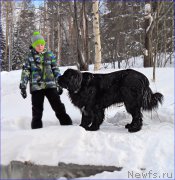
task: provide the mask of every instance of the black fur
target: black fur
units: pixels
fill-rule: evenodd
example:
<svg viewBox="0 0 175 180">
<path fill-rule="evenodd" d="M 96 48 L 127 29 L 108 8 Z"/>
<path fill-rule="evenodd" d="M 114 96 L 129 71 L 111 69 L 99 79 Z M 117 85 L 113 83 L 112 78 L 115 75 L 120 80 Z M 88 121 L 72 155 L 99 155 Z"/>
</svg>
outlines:
<svg viewBox="0 0 175 180">
<path fill-rule="evenodd" d="M 103 121 L 105 108 L 115 104 L 124 102 L 127 112 L 132 115 L 132 123 L 125 126 L 129 132 L 135 132 L 140 130 L 142 126 L 142 116 L 141 109 L 149 111 L 158 107 L 158 102 L 162 103 L 163 99 L 163 95 L 159 93 L 153 94 L 149 86 L 149 82 L 146 76 L 139 72 L 130 69 L 118 71 L 107 74 L 94 74 L 86 72 L 81 73 L 80 71 L 71 69 L 67 69 L 64 73 L 58 80 L 59 85 L 68 90 L 70 98 L 73 104 L 79 108 L 82 113 L 82 117 L 81 126 L 88 130 L 98 130 Z"/>
</svg>

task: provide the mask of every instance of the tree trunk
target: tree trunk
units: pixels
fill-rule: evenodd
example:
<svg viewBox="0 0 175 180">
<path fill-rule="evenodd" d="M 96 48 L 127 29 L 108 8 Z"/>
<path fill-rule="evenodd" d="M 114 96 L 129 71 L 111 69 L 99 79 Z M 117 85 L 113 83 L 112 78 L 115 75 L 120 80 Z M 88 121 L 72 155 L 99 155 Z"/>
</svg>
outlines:
<svg viewBox="0 0 175 180">
<path fill-rule="evenodd" d="M 48 18 L 48 6 L 46 2 L 46 27 L 47 39 L 48 49 L 50 49 L 50 42 L 49 29 L 50 29 L 49 26 L 48 21 L 49 23 Z"/>
<path fill-rule="evenodd" d="M 174 22 L 174 18 L 172 18 L 172 28 L 173 26 L 172 30 L 173 34 L 172 32 L 172 40 L 174 36 L 173 37 L 174 33 L 174 30 L 173 29 L 175 26 Z M 175 50 L 175 47 L 174 40 L 173 39 L 171 45 L 172 47 L 171 46 L 172 51 Z M 172 55 L 170 55 L 170 64 L 174 63 L 172 61 Z M 172 8 L 172 15 L 174 15 L 174 8 Z M 175 5 L 174 4 L 174 6 L 175 6 Z M 171 53 L 170 52 L 170 54 L 171 54 Z M 174 56 L 173 55 L 173 57 L 174 57 Z"/>
<path fill-rule="evenodd" d="M 167 36 L 167 31 L 166 22 L 166 18 L 164 18 L 163 31 L 164 29 L 164 39 L 163 37 L 164 41 L 164 62 L 163 60 L 164 65 L 163 66 L 165 67 L 167 60 L 166 62 L 167 56 L 167 42 L 166 44 Z"/>
<path fill-rule="evenodd" d="M 52 18 L 52 28 L 51 35 L 52 33 L 51 38 L 51 49 L 55 54 L 55 40 L 54 42 L 55 36 L 55 22 Z"/>
<path fill-rule="evenodd" d="M 47 0 L 45 0 L 44 3 L 44 10 L 45 14 L 44 29 L 44 36 L 47 40 L 46 44 L 47 42 L 47 48 L 50 49 L 50 41 L 49 32 L 48 17 L 48 9 Z"/>
<path fill-rule="evenodd" d="M 156 79 L 156 72 L 155 74 L 156 70 L 157 58 L 158 42 L 159 27 L 159 19 L 158 21 L 160 12 L 162 6 L 163 5 L 158 2 L 155 2 L 154 7 L 155 7 L 156 19 L 158 19 L 154 22 L 155 26 L 155 31 L 156 29 L 155 35 L 156 33 L 155 38 L 156 40 L 154 41 L 156 42 L 155 45 L 154 57 L 153 66 L 153 81 L 157 80 Z"/>
<path fill-rule="evenodd" d="M 151 67 L 153 64 L 152 48 L 152 34 L 153 18 L 151 12 L 151 4 L 146 4 L 145 6 L 146 11 L 145 9 L 146 13 L 145 11 L 145 45 L 144 60 L 144 67 Z M 146 8 L 147 6 L 148 8 L 147 10 Z"/>
<path fill-rule="evenodd" d="M 86 15 L 86 4 L 85 0 L 83 0 L 82 8 L 83 18 L 83 49 L 85 58 L 85 62 L 86 62 L 88 68 L 89 62 L 89 54 L 88 39 L 88 23 Z"/>
<path fill-rule="evenodd" d="M 155 9 L 156 9 L 155 7 L 155 3 L 154 1 L 151 5 L 151 2 L 150 2 L 145 5 L 145 18 L 144 16 L 145 20 L 145 44 L 144 61 L 144 67 L 152 67 L 153 65 L 153 57 L 152 52 L 153 54 L 152 46 L 153 48 L 152 43 L 152 33 L 155 22 L 155 16 L 156 18 Z M 152 13 L 154 13 L 154 17 L 153 18 Z M 153 9 L 152 6 L 152 5 L 154 5 Z"/>
<path fill-rule="evenodd" d="M 96 1 L 93 2 L 93 31 L 94 35 L 95 47 L 95 59 L 94 70 L 96 71 L 100 69 L 101 67 L 101 44 L 100 35 L 99 20 L 99 1 L 94 0 Z"/>
<path fill-rule="evenodd" d="M 76 52 L 78 64 L 76 65 L 78 65 L 78 69 L 83 70 L 88 70 L 88 67 L 85 61 L 85 58 L 84 58 L 82 53 L 80 44 L 81 42 L 79 30 L 78 23 L 77 11 L 77 7 L 76 0 L 74 0 L 74 25 L 75 33 L 76 39 L 75 37 L 76 41 Z"/>
<path fill-rule="evenodd" d="M 58 65 L 60 65 L 61 55 L 61 16 L 59 6 L 57 6 L 57 14 L 58 12 L 57 16 L 58 22 L 57 26 L 57 30 L 58 34 L 57 33 L 58 38 L 57 47 L 57 53 Z"/>
<path fill-rule="evenodd" d="M 158 23 L 157 21 L 155 26 L 156 30 L 155 35 L 156 40 L 155 47 L 154 55 L 153 68 L 153 81 L 155 81 L 156 77 L 155 78 L 155 73 L 157 61 L 157 57 L 158 43 L 158 31 L 159 31 L 158 27 Z"/>
<path fill-rule="evenodd" d="M 10 5 L 9 7 L 11 8 L 9 9 L 11 16 L 10 15 L 10 20 L 9 25 L 10 23 L 9 30 L 9 53 L 8 60 L 9 58 L 8 63 L 8 71 L 11 71 L 12 67 L 12 61 L 11 63 L 12 55 L 13 41 L 13 36 L 14 32 L 13 34 L 14 24 L 14 18 L 13 20 L 14 16 L 14 9 L 13 9 L 15 5 L 14 3 L 16 2 L 11 1 L 9 5 Z"/>
<path fill-rule="evenodd" d="M 7 71 L 8 67 L 7 69 L 8 61 L 8 55 L 9 41 L 9 3 L 10 2 L 6 1 L 6 41 L 5 56 L 5 68 Z"/>
</svg>

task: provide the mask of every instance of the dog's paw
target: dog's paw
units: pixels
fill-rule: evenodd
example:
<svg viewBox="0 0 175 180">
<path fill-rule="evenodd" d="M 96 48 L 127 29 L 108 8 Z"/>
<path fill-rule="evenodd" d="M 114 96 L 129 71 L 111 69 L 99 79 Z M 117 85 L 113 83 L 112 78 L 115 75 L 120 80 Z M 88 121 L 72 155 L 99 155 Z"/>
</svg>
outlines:
<svg viewBox="0 0 175 180">
<path fill-rule="evenodd" d="M 95 131 L 99 130 L 99 127 L 89 126 L 91 127 L 88 127 L 84 128 L 88 131 Z"/>
<path fill-rule="evenodd" d="M 130 127 L 128 128 L 128 132 L 132 132 L 131 133 L 135 132 L 140 131 L 142 127 L 138 127 L 140 126 L 136 127 Z"/>
<path fill-rule="evenodd" d="M 85 125 L 80 124 L 79 126 L 85 129 L 85 131 L 87 127 L 83 126 Z"/>
<path fill-rule="evenodd" d="M 126 124 L 125 127 L 127 129 L 128 129 L 133 125 L 129 124 Z"/>
</svg>

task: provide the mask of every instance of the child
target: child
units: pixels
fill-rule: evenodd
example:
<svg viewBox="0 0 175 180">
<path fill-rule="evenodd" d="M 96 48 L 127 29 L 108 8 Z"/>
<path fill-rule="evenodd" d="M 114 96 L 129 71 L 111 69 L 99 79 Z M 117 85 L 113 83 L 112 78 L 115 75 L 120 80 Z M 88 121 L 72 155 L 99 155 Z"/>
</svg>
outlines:
<svg viewBox="0 0 175 180">
<path fill-rule="evenodd" d="M 55 112 L 56 116 L 59 120 L 61 125 L 72 125 L 72 122 L 69 116 L 66 112 L 64 104 L 62 103 L 59 95 L 63 94 L 62 93 L 62 89 L 57 85 L 57 81 L 60 75 L 60 71 L 57 65 L 56 57 L 54 56 L 52 52 L 46 50 L 45 47 L 45 41 L 42 35 L 41 36 L 39 32 L 34 32 L 32 38 L 31 36 L 32 46 L 30 49 L 30 52 L 25 60 L 25 62 L 22 69 L 21 79 L 20 84 L 21 94 L 24 99 L 27 97 L 26 89 L 28 81 L 30 81 L 30 90 L 32 98 L 32 117 L 31 128 L 33 129 L 42 128 L 43 124 L 42 123 L 42 117 L 44 100 L 45 96 L 46 96 L 52 108 Z M 57 90 L 58 87 L 58 92 Z"/>
</svg>

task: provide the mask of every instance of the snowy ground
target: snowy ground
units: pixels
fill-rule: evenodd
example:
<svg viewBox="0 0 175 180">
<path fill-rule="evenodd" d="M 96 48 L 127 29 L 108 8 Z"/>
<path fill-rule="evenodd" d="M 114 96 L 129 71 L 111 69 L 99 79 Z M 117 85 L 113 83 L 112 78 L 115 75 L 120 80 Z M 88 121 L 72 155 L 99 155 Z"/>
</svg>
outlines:
<svg viewBox="0 0 175 180">
<path fill-rule="evenodd" d="M 124 128 L 125 124 L 131 121 L 131 117 L 126 112 L 124 106 L 119 107 L 113 106 L 107 110 L 105 120 L 99 131 L 93 132 L 86 131 L 79 126 L 81 115 L 78 109 L 73 106 L 70 101 L 65 90 L 61 97 L 66 107 L 67 112 L 71 117 L 73 121 L 73 126 L 60 126 L 46 98 L 45 101 L 43 118 L 44 128 L 36 130 L 31 130 L 30 126 L 31 120 L 31 97 L 29 93 L 27 99 L 23 99 L 20 94 L 19 87 L 19 83 L 21 71 L 5 72 L 1 72 L 1 164 L 6 165 L 12 160 L 29 161 L 39 164 L 52 165 L 56 165 L 60 162 L 80 164 L 99 165 L 113 165 L 119 167 L 123 167 L 122 171 L 118 172 L 104 172 L 88 178 L 97 179 L 104 178 L 104 179 L 141 178 L 174 178 L 174 68 L 162 68 L 156 69 L 156 83 L 151 82 L 152 74 L 152 68 L 138 68 L 137 70 L 145 74 L 150 81 L 152 90 L 161 92 L 165 98 L 164 103 L 156 112 L 144 113 L 143 116 L 144 125 L 142 130 L 136 133 L 130 133 Z M 113 70 L 100 70 L 104 73 L 110 72 Z M 60 68 L 62 74 L 66 68 Z"/>
</svg>

